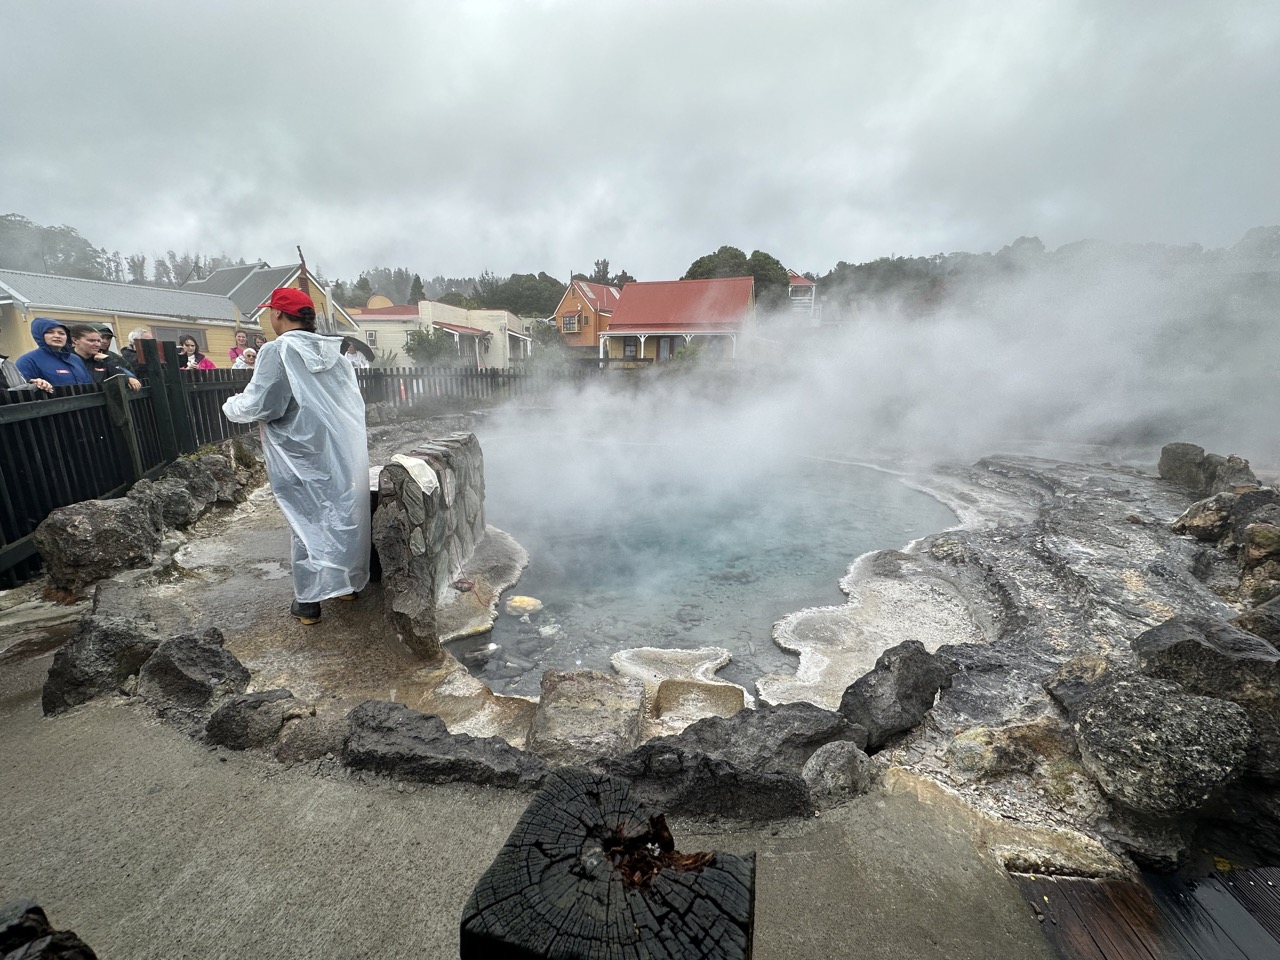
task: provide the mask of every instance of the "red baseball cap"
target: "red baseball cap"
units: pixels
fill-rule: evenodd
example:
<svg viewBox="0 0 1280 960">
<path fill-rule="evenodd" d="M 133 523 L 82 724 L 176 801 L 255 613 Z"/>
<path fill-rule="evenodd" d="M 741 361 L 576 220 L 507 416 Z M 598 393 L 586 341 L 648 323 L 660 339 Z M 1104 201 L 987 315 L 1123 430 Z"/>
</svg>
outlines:
<svg viewBox="0 0 1280 960">
<path fill-rule="evenodd" d="M 268 307 L 278 309 L 291 316 L 298 316 L 301 308 L 306 307 L 314 308 L 314 302 L 310 296 L 296 288 L 285 287 L 275 289 L 268 301 L 260 304 L 259 308 Z"/>
</svg>

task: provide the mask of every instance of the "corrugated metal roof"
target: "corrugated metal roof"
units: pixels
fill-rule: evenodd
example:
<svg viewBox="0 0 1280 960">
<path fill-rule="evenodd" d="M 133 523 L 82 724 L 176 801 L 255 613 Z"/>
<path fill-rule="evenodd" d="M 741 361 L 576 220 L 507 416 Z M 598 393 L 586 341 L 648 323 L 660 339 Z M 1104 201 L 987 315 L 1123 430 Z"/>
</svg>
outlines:
<svg viewBox="0 0 1280 960">
<path fill-rule="evenodd" d="M 236 318 L 235 305 L 227 297 L 178 289 L 72 278 L 0 269 L 0 282 L 24 302 L 44 306 L 58 306 L 98 311 L 233 322 Z"/>
<path fill-rule="evenodd" d="M 597 312 L 610 312 L 616 308 L 620 295 L 619 288 L 609 285 L 579 280 L 574 282 L 583 296 Z"/>
<path fill-rule="evenodd" d="M 228 296 L 251 274 L 261 268 L 270 266 L 259 260 L 257 263 L 221 268 L 202 280 L 187 283 L 183 288 L 190 291 Z"/>
<path fill-rule="evenodd" d="M 674 330 L 685 331 L 733 331 L 739 329 L 751 307 L 754 281 L 751 277 L 628 283 L 608 325 L 607 333 Z"/>
<path fill-rule="evenodd" d="M 274 289 L 286 285 L 287 281 L 298 271 L 299 265 L 293 264 L 284 267 L 259 269 L 248 276 L 229 296 L 247 317 L 253 316 L 261 304 L 267 300 Z"/>
</svg>

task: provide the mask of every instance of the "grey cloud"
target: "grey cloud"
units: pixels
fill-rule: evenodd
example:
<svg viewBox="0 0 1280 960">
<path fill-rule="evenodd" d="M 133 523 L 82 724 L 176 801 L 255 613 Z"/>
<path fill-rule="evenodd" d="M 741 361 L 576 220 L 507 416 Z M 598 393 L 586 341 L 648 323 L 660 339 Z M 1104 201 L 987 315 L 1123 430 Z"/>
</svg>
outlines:
<svg viewBox="0 0 1280 960">
<path fill-rule="evenodd" d="M 1280 193 L 1276 178 L 1280 13 L 1273 4 L 1239 1 L 1216 5 L 1071 2 L 1001 6 L 944 1 L 899 6 L 842 2 L 618 3 L 571 0 L 540 3 L 224 3 L 198 10 L 155 2 L 45 4 L 21 0 L 11 19 L 16 48 L 45 51 L 41 71 L 17 57 L 0 64 L 0 83 L 21 95 L 0 101 L 0 124 L 19 137 L 0 157 L 4 207 L 45 223 L 69 223 L 109 250 L 196 249 L 283 261 L 299 241 L 332 275 L 349 276 L 380 262 L 444 274 L 582 269 L 600 255 L 644 278 L 677 277 L 694 258 L 725 243 L 768 250 L 796 269 L 828 270 L 837 260 L 998 247 L 1019 235 L 1038 234 L 1052 247 L 1084 237 L 1229 244 L 1253 224 L 1275 222 Z"/>
</svg>

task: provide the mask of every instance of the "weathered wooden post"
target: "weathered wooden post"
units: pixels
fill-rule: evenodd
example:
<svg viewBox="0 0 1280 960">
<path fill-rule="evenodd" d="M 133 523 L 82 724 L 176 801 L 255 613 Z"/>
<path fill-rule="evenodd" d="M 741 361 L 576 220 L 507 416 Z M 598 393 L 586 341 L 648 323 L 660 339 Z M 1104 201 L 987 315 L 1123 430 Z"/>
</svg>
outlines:
<svg viewBox="0 0 1280 960">
<path fill-rule="evenodd" d="M 530 804 L 496 858 L 480 880 L 462 912 L 460 946 L 461 960 L 529 960 L 554 957 L 560 960 L 745 960 L 751 956 L 753 939 L 755 858 L 717 852 L 681 854 L 676 849 L 663 815 L 632 798 L 629 782 L 571 768 L 553 774 Z"/>
<path fill-rule="evenodd" d="M 121 375 L 104 380 L 103 389 L 110 422 L 116 433 L 122 452 L 122 461 L 126 466 L 133 481 L 141 479 L 144 473 L 138 439 L 130 405 L 130 391 L 126 378 Z"/>
</svg>

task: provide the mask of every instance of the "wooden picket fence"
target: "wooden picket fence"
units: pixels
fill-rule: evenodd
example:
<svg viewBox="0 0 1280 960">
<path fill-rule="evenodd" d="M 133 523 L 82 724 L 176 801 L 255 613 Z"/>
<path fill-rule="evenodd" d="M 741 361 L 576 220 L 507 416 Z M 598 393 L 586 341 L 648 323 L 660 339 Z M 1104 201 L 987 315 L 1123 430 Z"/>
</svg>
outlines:
<svg viewBox="0 0 1280 960">
<path fill-rule="evenodd" d="M 101 385 L 56 388 L 54 395 L 28 390 L 0 392 L 0 589 L 14 586 L 38 574 L 41 564 L 31 534 L 52 510 L 78 501 L 122 496 L 137 479 L 158 477 L 176 457 L 251 430 L 253 425 L 229 423 L 221 413 L 223 401 L 244 389 L 252 375 L 252 370 L 185 371 L 165 361 L 179 352 L 172 342 L 142 341 L 146 362 L 139 372 L 143 389 L 133 392 L 119 376 Z M 434 368 L 359 369 L 356 377 L 367 404 L 380 403 L 429 409 L 433 403 L 486 402 L 530 399 L 563 384 L 583 384 L 600 376 L 599 369 L 582 367 L 558 371 Z"/>
</svg>

